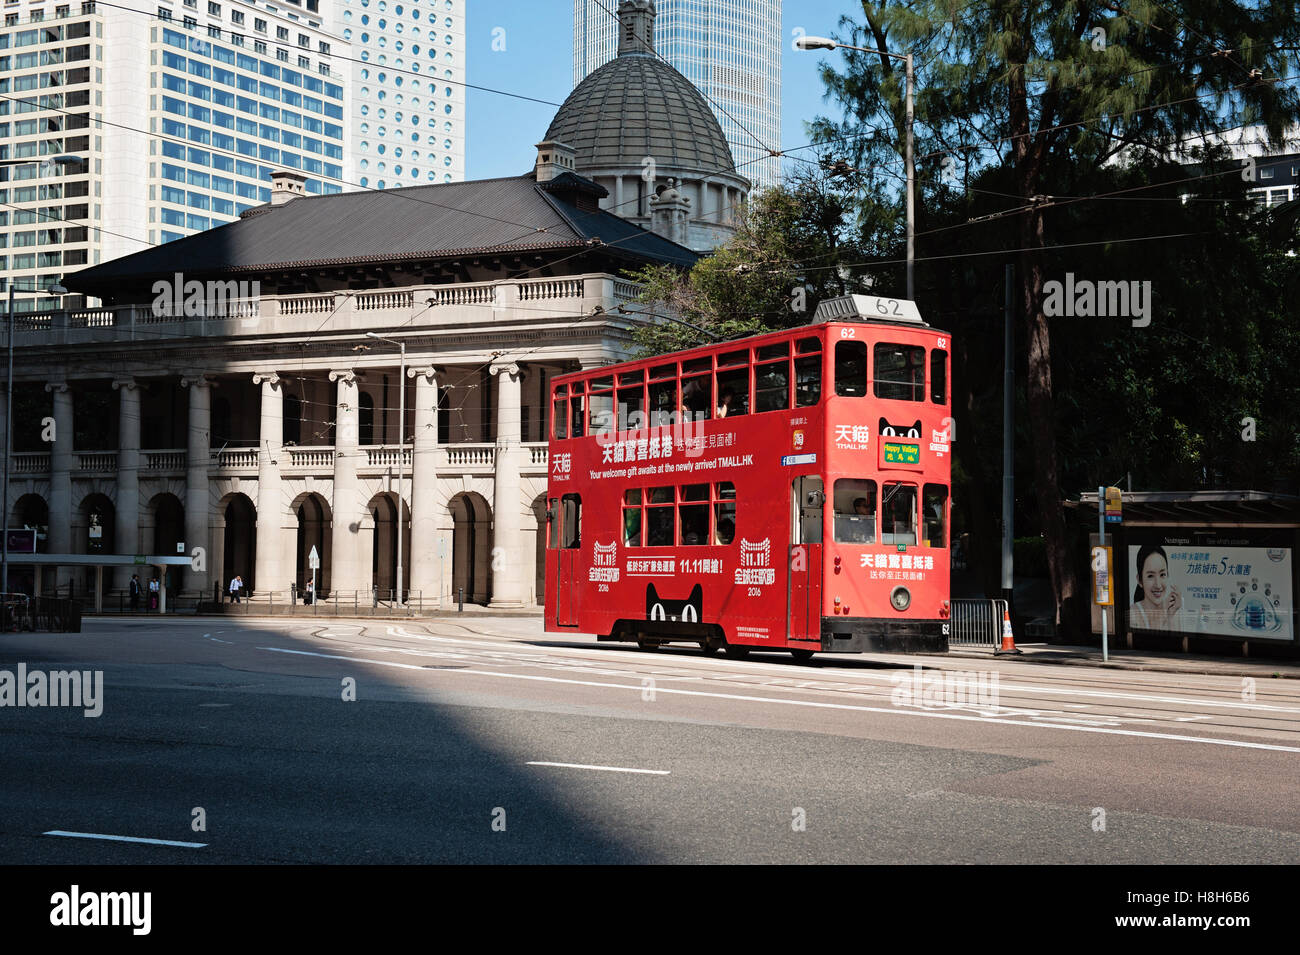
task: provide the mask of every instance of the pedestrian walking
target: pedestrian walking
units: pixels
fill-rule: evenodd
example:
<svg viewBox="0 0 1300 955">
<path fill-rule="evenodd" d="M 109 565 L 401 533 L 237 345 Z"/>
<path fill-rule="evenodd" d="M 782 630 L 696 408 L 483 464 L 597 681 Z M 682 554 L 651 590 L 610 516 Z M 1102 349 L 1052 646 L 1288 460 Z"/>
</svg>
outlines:
<svg viewBox="0 0 1300 955">
<path fill-rule="evenodd" d="M 138 574 L 133 574 L 129 582 L 129 597 L 130 609 L 133 613 L 138 612 L 139 608 L 141 593 L 141 585 Z"/>
<path fill-rule="evenodd" d="M 240 603 L 240 592 L 242 588 L 242 579 L 239 575 L 235 575 L 232 579 L 229 586 L 230 598 L 231 602 L 236 604 Z"/>
</svg>

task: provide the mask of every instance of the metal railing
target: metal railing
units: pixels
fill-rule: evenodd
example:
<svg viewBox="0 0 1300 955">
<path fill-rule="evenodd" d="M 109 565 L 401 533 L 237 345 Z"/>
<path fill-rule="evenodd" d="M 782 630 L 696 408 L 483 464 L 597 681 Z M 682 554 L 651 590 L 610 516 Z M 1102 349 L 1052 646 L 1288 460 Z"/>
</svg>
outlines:
<svg viewBox="0 0 1300 955">
<path fill-rule="evenodd" d="M 243 593 L 238 603 L 230 601 L 228 593 L 218 605 L 214 603 L 204 604 L 209 609 L 228 614 L 263 615 L 416 616 L 428 610 L 439 609 L 435 600 L 426 605 L 421 590 L 403 592 L 403 603 L 398 604 L 394 591 L 377 589 L 344 591 L 339 590 L 325 591 L 308 602 L 304 591 L 298 589 L 296 585 L 285 591 L 256 591 Z"/>
<path fill-rule="evenodd" d="M 1000 645 L 1004 615 L 1009 607 L 1005 599 L 956 599 L 951 601 L 951 631 L 949 637 L 949 645 L 974 646 L 990 646 L 996 648 Z"/>
<path fill-rule="evenodd" d="M 2 593 L 0 597 L 0 630 L 6 633 L 20 631 L 81 632 L 81 608 L 75 599 L 44 596 L 31 596 L 19 593 Z"/>
</svg>

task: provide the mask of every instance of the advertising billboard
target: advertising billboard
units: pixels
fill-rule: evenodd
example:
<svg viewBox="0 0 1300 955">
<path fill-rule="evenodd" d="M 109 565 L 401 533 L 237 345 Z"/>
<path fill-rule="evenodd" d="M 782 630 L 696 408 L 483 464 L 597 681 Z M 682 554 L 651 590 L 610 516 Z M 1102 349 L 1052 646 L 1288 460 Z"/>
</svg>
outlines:
<svg viewBox="0 0 1300 955">
<path fill-rule="evenodd" d="M 1293 593 L 1293 550 L 1286 546 L 1267 546 L 1258 541 L 1214 539 L 1199 535 L 1195 538 L 1153 537 L 1141 543 L 1128 543 L 1127 595 L 1129 628 L 1135 631 L 1152 631 L 1243 639 L 1292 640 L 1295 636 Z"/>
</svg>

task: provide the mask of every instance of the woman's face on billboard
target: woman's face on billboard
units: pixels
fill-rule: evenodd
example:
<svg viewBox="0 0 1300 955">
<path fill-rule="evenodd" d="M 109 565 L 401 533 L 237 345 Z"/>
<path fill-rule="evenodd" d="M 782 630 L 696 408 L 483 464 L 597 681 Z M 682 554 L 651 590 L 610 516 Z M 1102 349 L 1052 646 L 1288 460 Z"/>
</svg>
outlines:
<svg viewBox="0 0 1300 955">
<path fill-rule="evenodd" d="M 1163 606 L 1168 595 L 1167 582 L 1168 574 L 1166 561 L 1159 553 L 1152 553 L 1146 558 L 1141 571 L 1140 585 L 1143 589 L 1146 601 L 1156 606 Z"/>
</svg>

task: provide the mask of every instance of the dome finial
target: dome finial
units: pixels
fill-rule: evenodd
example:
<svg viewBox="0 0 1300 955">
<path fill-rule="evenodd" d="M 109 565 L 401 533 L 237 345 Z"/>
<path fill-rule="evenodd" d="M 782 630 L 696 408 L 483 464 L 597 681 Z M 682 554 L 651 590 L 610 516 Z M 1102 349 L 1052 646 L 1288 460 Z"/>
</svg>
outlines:
<svg viewBox="0 0 1300 955">
<path fill-rule="evenodd" d="M 653 0 L 622 0 L 617 8 L 620 25 L 618 54 L 631 53 L 654 53 L 654 22 L 656 15 L 656 9 Z"/>
</svg>

